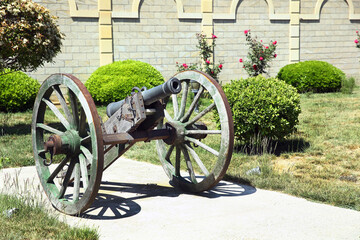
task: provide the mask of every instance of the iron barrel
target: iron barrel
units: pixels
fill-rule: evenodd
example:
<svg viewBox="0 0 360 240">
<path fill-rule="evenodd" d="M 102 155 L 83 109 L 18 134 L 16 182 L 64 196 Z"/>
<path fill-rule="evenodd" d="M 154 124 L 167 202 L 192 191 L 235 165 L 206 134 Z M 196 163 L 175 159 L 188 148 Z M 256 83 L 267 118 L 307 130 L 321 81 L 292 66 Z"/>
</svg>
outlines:
<svg viewBox="0 0 360 240">
<path fill-rule="evenodd" d="M 159 100 L 169 96 L 173 94 L 178 94 L 181 90 L 181 83 L 178 79 L 173 77 L 166 82 L 162 84 L 148 90 L 143 91 L 142 93 L 143 99 L 145 106 L 147 106 Z M 109 117 L 110 117 L 123 105 L 124 101 L 125 100 L 121 100 L 121 101 L 110 103 L 107 107 L 106 112 L 108 116 Z"/>
</svg>

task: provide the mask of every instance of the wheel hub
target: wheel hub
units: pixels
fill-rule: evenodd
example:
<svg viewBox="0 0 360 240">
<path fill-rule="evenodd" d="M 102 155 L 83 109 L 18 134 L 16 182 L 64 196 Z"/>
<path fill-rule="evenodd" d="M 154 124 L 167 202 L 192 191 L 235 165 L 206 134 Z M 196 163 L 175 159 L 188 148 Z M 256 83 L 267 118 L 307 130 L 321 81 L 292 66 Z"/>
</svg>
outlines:
<svg viewBox="0 0 360 240">
<path fill-rule="evenodd" d="M 44 141 L 44 148 L 46 152 L 50 152 L 53 155 L 61 154 L 70 152 L 71 153 L 76 153 L 80 151 L 81 139 L 77 131 L 73 130 L 69 130 L 64 133 L 65 134 L 59 135 L 51 135 L 45 143 Z"/>
</svg>

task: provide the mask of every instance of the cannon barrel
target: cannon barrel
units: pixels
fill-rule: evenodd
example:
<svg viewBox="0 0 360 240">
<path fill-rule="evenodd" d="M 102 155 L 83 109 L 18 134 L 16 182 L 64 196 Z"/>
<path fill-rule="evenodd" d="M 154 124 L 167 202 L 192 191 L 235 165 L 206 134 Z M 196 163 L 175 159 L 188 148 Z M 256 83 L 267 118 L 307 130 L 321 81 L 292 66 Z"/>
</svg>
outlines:
<svg viewBox="0 0 360 240">
<path fill-rule="evenodd" d="M 178 94 L 181 90 L 181 82 L 176 78 L 171 78 L 171 79 L 164 83 L 148 90 L 143 91 L 142 93 L 143 99 L 145 106 L 147 106 L 159 100 L 169 96 L 172 94 Z M 121 100 L 121 101 L 110 103 L 107 107 L 106 112 L 108 116 L 109 117 L 110 117 L 123 105 L 124 101 L 125 100 Z"/>
</svg>

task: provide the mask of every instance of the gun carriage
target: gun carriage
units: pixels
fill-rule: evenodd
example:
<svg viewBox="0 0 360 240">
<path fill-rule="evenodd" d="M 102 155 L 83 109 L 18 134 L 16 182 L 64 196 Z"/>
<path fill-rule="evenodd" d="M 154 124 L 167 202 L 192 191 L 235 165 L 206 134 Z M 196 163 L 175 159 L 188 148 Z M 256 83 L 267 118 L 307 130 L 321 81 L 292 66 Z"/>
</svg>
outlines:
<svg viewBox="0 0 360 240">
<path fill-rule="evenodd" d="M 43 188 L 52 204 L 57 210 L 70 215 L 80 214 L 90 207 L 98 193 L 103 172 L 116 160 L 136 143 L 141 141 L 146 142 L 156 140 L 158 156 L 165 172 L 173 185 L 190 192 L 199 192 L 211 189 L 223 178 L 230 162 L 233 146 L 233 122 L 230 107 L 223 91 L 219 84 L 212 78 L 204 73 L 196 71 L 185 71 L 178 74 L 163 84 L 151 89 L 138 89 L 122 101 L 109 104 L 106 111 L 109 118 L 104 123 L 100 118 L 93 100 L 85 86 L 75 77 L 69 74 L 55 74 L 46 79 L 40 89 L 33 108 L 32 131 L 33 150 L 38 174 Z M 199 85 L 198 92 L 194 97 L 191 92 L 191 87 L 194 83 Z M 58 108 L 51 99 L 55 95 L 59 103 Z M 211 120 L 218 115 L 218 124 Z M 206 92 L 207 98 L 201 98 Z M 53 160 L 58 162 L 52 165 Z M 199 112 L 193 110 L 199 108 Z"/>
</svg>

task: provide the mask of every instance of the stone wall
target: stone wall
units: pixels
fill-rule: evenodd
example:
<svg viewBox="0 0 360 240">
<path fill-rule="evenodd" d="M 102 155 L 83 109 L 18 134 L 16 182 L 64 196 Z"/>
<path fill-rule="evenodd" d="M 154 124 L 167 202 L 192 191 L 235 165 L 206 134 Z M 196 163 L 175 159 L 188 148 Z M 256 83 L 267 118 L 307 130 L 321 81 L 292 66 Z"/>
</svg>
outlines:
<svg viewBox="0 0 360 240">
<path fill-rule="evenodd" d="M 246 57 L 247 48 L 243 31 L 251 28 L 252 34 L 267 43 L 275 39 L 278 43 L 277 57 L 274 61 L 269 72 L 270 76 L 275 76 L 280 68 L 292 62 L 311 60 L 323 60 L 335 65 L 350 75 L 358 75 L 360 53 L 353 42 L 356 37 L 355 31 L 360 28 L 360 0 L 256 0 L 64 0 L 33 0 L 48 8 L 55 15 L 59 17 L 60 30 L 67 36 L 63 42 L 62 52 L 56 58 L 54 63 L 49 63 L 35 72 L 28 74 L 42 82 L 50 74 L 60 72 L 71 73 L 85 82 L 92 72 L 102 65 L 119 60 L 132 59 L 148 62 L 162 72 L 166 79 L 176 72 L 175 63 L 191 63 L 198 62 L 196 50 L 196 33 L 203 32 L 209 35 L 213 33 L 218 36 L 214 62 L 224 61 L 223 70 L 219 77 L 224 82 L 247 76 L 238 60 Z"/>
</svg>

